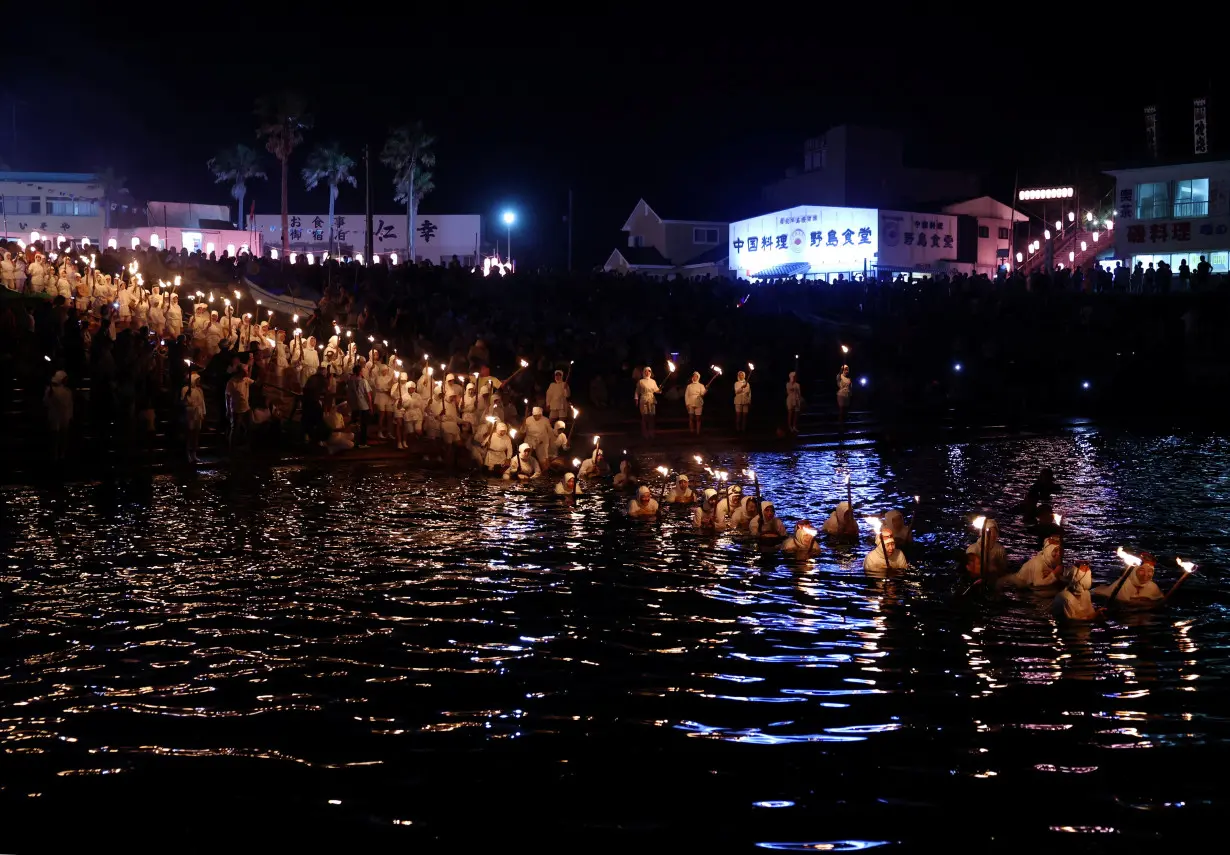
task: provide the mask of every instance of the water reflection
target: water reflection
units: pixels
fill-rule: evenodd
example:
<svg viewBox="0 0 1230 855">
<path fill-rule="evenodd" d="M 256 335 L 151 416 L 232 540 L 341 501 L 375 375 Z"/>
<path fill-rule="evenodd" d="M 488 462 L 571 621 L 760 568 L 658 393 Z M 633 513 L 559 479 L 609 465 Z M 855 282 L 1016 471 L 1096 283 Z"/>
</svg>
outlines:
<svg viewBox="0 0 1230 855">
<path fill-rule="evenodd" d="M 377 827 L 439 840 L 470 824 L 474 810 L 511 826 L 656 829 L 694 842 L 739 840 L 765 848 L 840 851 L 955 835 L 987 840 L 993 830 L 980 821 L 942 832 L 899 811 L 953 810 L 993 790 L 996 801 L 1027 799 L 1043 787 L 1066 806 L 1060 815 L 1016 818 L 1035 834 L 1146 833 L 1164 805 L 1221 803 L 1220 789 L 1185 775 L 1175 749 L 1221 748 L 1230 734 L 1224 709 L 1226 606 L 1215 572 L 1195 577 L 1164 613 L 1125 615 L 1106 627 L 1055 627 L 1045 598 L 1013 595 L 988 602 L 951 602 L 950 560 L 971 538 L 967 515 L 977 507 L 993 512 L 1012 560 L 1027 558 L 1035 543 L 1012 513 L 1043 460 L 1056 468 L 1065 489 L 1055 502 L 1068 521 L 1071 553 L 1092 559 L 1099 582 L 1119 572 L 1114 547 L 1128 541 L 1221 564 L 1230 489 L 1227 448 L 1196 438 L 1137 439 L 1083 431 L 1070 436 L 914 449 L 883 456 L 871 449 L 720 458 L 731 470 L 750 464 L 785 519 L 824 519 L 849 489 L 859 509 L 879 514 L 923 496 L 905 576 L 869 579 L 861 566 L 870 542 L 829 548 L 803 562 L 731 537 L 700 538 L 682 513 L 643 523 L 624 519 L 625 495 L 600 487 L 568 507 L 544 489 L 371 466 L 203 471 L 197 477 L 7 490 L 0 646 L 0 798 L 25 827 L 111 799 L 140 800 L 186 822 L 228 813 L 250 793 L 271 813 L 366 833 Z M 1118 802 L 1149 806 L 1126 817 L 1113 810 Z M 1146 754 L 1150 785 L 1138 789 Z"/>
</svg>

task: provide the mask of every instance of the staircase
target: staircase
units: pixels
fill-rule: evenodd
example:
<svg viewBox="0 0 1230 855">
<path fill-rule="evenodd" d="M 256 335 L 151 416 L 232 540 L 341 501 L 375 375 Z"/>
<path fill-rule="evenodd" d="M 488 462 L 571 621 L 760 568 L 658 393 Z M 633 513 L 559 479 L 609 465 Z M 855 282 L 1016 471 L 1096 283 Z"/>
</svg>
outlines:
<svg viewBox="0 0 1230 855">
<path fill-rule="evenodd" d="M 1085 229 L 1081 223 L 1071 223 L 1058 235 L 1052 232 L 1052 242 L 1054 246 L 1053 265 L 1057 270 L 1061 264 L 1064 269 L 1082 268 L 1087 269 L 1093 264 L 1099 254 L 1113 247 L 1113 232 L 1105 230 L 1097 230 L 1097 241 L 1092 230 Z M 1030 276 L 1035 272 L 1043 270 L 1046 263 L 1046 247 L 1047 241 L 1043 240 L 1042 244 L 1036 252 L 1028 254 L 1018 268 L 1025 276 Z M 1082 242 L 1086 246 L 1082 250 Z"/>
</svg>

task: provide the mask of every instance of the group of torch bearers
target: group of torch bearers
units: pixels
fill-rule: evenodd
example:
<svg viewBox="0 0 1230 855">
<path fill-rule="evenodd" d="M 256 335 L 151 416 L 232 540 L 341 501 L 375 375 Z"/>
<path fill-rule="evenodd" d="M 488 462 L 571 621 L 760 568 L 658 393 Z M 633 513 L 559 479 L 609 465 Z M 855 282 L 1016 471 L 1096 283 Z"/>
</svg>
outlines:
<svg viewBox="0 0 1230 855">
<path fill-rule="evenodd" d="M 1196 563 L 1175 557 L 1180 574 L 1166 594 L 1154 583 L 1157 561 L 1148 551 L 1135 555 L 1119 547 L 1115 552 L 1126 568 L 1114 581 L 1094 588 L 1089 561 L 1064 562 L 1063 515 L 1051 514 L 1047 505 L 1047 517 L 1029 526 L 1042 536 L 1042 548 L 1018 569 L 1010 571 L 1003 547 L 998 541 L 998 522 L 982 514 L 971 520 L 978 537 L 961 556 L 955 593 L 960 598 L 1010 588 L 1027 589 L 1052 598 L 1051 613 L 1060 621 L 1102 621 L 1112 608 L 1156 608 L 1166 603 L 1197 568 Z M 773 503 L 762 498 L 756 473 L 749 468 L 741 471 L 745 484 L 738 484 L 738 474 L 706 465 L 702 457 L 696 456 L 693 476 L 660 465 L 656 470 L 661 480 L 656 496 L 649 486 L 641 483 L 629 506 L 629 516 L 635 519 L 659 520 L 668 506 L 689 506 L 694 526 L 701 533 L 742 532 L 761 544 L 778 547 L 794 559 L 806 559 L 821 553 L 821 536 L 832 545 L 857 543 L 862 539 L 848 475 L 845 480 L 846 497 L 819 529 L 806 519 L 799 520 L 790 532 L 775 512 Z M 881 516 L 863 516 L 873 546 L 863 559 L 864 572 L 876 577 L 894 576 L 912 569 L 900 546 L 913 543 L 913 523 L 921 503 L 916 495 L 910 519 L 896 509 Z M 555 492 L 568 496 L 581 492 L 570 472 L 558 484 Z M 693 490 L 693 480 L 699 480 L 702 471 L 710 487 Z M 1105 607 L 1095 607 L 1093 597 L 1106 599 Z"/>
</svg>

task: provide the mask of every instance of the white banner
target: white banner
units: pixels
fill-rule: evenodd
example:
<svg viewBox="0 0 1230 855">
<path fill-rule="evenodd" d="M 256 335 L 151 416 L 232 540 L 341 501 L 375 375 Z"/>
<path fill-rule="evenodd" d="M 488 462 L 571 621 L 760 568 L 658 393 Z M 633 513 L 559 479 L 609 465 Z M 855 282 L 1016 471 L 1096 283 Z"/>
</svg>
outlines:
<svg viewBox="0 0 1230 855">
<path fill-rule="evenodd" d="M 462 258 L 475 255 L 481 235 L 481 216 L 476 214 L 460 215 L 417 214 L 415 219 L 416 227 L 415 248 L 417 256 L 439 263 L 455 254 Z M 291 248 L 301 252 L 323 252 L 329 249 L 329 225 L 327 213 L 291 214 L 287 220 Z M 373 251 L 377 254 L 400 253 L 404 256 L 408 246 L 406 235 L 407 216 L 403 213 L 373 215 Z M 366 232 L 364 214 L 335 214 L 334 225 L 336 240 L 346 254 L 364 251 Z M 252 227 L 261 233 L 266 247 L 281 247 L 281 216 L 276 214 L 259 214 L 252 218 Z"/>
</svg>

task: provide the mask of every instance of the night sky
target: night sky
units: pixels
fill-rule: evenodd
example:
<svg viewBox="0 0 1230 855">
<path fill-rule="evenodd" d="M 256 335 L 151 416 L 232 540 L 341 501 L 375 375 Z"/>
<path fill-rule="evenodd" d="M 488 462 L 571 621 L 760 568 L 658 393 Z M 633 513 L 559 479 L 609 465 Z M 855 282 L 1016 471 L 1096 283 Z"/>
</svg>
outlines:
<svg viewBox="0 0 1230 855">
<path fill-rule="evenodd" d="M 840 123 L 869 123 L 902 129 L 910 164 L 972 169 L 984 175 L 984 189 L 1007 202 L 1018 170 L 1023 185 L 1059 183 L 1142 153 L 1144 104 L 1160 103 L 1163 138 L 1183 154 L 1193 96 L 1209 95 L 1212 146 L 1222 149 L 1218 78 L 1197 70 L 1195 58 L 1156 74 L 1129 74 L 1115 67 L 1125 56 L 1102 26 L 1099 39 L 1060 54 L 1031 43 L 1004 52 L 1003 27 L 976 33 L 965 20 L 933 25 L 906 19 L 850 40 L 768 37 L 713 11 L 707 23 L 668 27 L 655 15 L 627 13 L 571 25 L 525 15 L 509 26 L 506 13 L 420 19 L 417 39 L 402 26 L 361 14 L 350 20 L 296 21 L 281 35 L 270 21 L 276 7 L 248 5 L 249 25 L 236 30 L 188 31 L 169 24 L 132 23 L 140 14 L 72 16 L 39 42 L 9 38 L 0 86 L 0 158 L 16 169 L 66 172 L 114 166 L 138 199 L 227 203 L 228 187 L 214 184 L 204 162 L 221 148 L 241 141 L 258 148 L 252 105 L 258 95 L 294 88 L 308 96 L 316 126 L 292 161 L 291 210 L 326 210 L 326 192 L 306 193 L 297 173 L 313 143 L 337 141 L 357 160 L 366 141 L 376 156 L 391 126 L 420 118 L 437 137 L 436 191 L 423 200 L 422 213 L 481 213 L 490 220 L 508 206 L 520 214 L 513 245 L 523 263 L 564 264 L 568 190 L 575 192 L 574 266 L 599 265 L 621 238 L 618 229 L 641 195 L 664 217 L 727 220 L 763 213 L 758 189 L 802 163 L 802 141 Z M 268 181 L 249 186 L 259 213 L 278 210 L 277 162 L 268 154 Z M 393 212 L 391 173 L 373 157 L 374 212 Z M 362 212 L 362 186 L 341 190 L 339 213 Z"/>
</svg>

